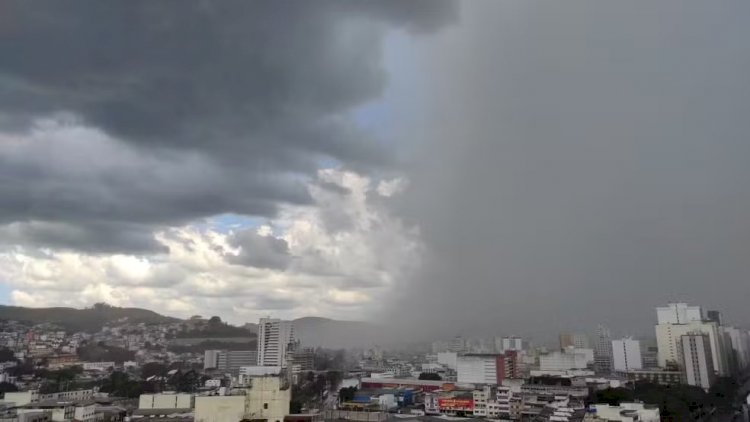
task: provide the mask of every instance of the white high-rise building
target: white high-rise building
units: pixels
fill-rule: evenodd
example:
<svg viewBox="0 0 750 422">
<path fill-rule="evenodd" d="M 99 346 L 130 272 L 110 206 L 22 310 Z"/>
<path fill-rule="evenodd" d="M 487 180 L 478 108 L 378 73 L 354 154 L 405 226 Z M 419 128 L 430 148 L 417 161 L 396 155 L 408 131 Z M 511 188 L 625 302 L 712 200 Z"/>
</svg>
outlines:
<svg viewBox="0 0 750 422">
<path fill-rule="evenodd" d="M 459 383 L 474 384 L 492 384 L 496 385 L 499 383 L 497 377 L 497 359 L 491 355 L 468 355 L 457 358 L 457 380 Z"/>
<path fill-rule="evenodd" d="M 594 351 L 595 365 L 595 369 L 598 373 L 607 374 L 611 372 L 613 368 L 612 361 L 613 361 L 612 350 L 612 343 L 609 329 L 600 325 L 597 330 L 597 338 L 596 347 Z"/>
<path fill-rule="evenodd" d="M 657 324 L 683 324 L 691 322 L 699 322 L 705 320 L 705 314 L 700 306 L 691 306 L 685 303 L 671 303 L 664 307 L 657 307 Z"/>
<path fill-rule="evenodd" d="M 585 349 L 589 348 L 589 341 L 588 336 L 582 333 L 561 333 L 559 337 L 560 345 L 560 349 L 563 350 L 568 348 L 573 347 L 577 349 Z"/>
<path fill-rule="evenodd" d="M 739 370 L 742 371 L 746 369 L 750 364 L 750 338 L 746 331 L 733 327 L 725 327 L 724 329 L 730 337 L 731 346 L 737 359 L 737 365 Z"/>
<path fill-rule="evenodd" d="M 204 355 L 204 369 L 214 369 L 218 368 L 219 359 L 220 353 L 221 355 L 221 350 L 205 350 Z"/>
<path fill-rule="evenodd" d="M 502 348 L 501 352 L 510 351 L 523 351 L 523 343 L 522 338 L 513 336 L 509 337 L 502 337 Z"/>
<path fill-rule="evenodd" d="M 267 318 L 261 318 L 258 327 L 258 366 L 266 366 L 287 367 L 287 353 L 289 345 L 294 343 L 294 329 L 292 321 L 283 321 L 279 319 Z"/>
<path fill-rule="evenodd" d="M 685 373 L 687 384 L 700 387 L 707 390 L 714 384 L 716 377 L 713 362 L 710 340 L 708 334 L 697 332 L 683 335 L 680 338 L 679 347 L 682 359 L 682 364 Z"/>
<path fill-rule="evenodd" d="M 613 363 L 613 370 L 619 372 L 626 372 L 643 368 L 640 346 L 640 342 L 631 338 L 625 338 L 612 341 Z"/>
<path fill-rule="evenodd" d="M 576 349 L 571 346 L 562 351 L 556 351 L 539 356 L 539 369 L 542 371 L 565 371 L 575 369 L 586 369 L 594 360 L 594 353 L 593 349 Z"/>
</svg>

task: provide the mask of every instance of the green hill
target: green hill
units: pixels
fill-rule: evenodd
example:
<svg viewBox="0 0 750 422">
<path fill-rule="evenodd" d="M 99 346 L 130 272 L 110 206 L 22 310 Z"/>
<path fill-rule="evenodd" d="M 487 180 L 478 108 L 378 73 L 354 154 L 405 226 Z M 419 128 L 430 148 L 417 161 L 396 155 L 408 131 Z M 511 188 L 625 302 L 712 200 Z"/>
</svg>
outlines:
<svg viewBox="0 0 750 422">
<path fill-rule="evenodd" d="M 44 308 L 31 308 L 0 305 L 0 320 L 14 320 L 36 324 L 43 323 L 52 323 L 60 325 L 69 331 L 83 331 L 94 332 L 99 330 L 104 324 L 126 318 L 128 322 L 137 323 L 164 323 L 181 321 L 179 319 L 165 316 L 149 310 L 137 308 L 121 308 L 98 303 L 91 308 L 79 309 L 62 307 Z"/>
</svg>

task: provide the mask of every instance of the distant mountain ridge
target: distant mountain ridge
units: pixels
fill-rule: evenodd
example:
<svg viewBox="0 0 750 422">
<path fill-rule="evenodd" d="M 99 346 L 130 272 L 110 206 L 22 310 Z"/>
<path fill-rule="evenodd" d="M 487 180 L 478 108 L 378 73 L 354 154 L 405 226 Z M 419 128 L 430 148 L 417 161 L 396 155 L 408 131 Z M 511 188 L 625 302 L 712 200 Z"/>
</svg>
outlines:
<svg viewBox="0 0 750 422">
<path fill-rule="evenodd" d="M 15 320 L 34 324 L 49 323 L 57 324 L 69 331 L 79 331 L 96 332 L 107 324 L 127 317 L 127 322 L 152 324 L 190 321 L 173 317 L 165 316 L 150 310 L 139 308 L 123 308 L 102 304 L 98 304 L 90 308 L 80 309 L 65 307 L 34 308 L 0 305 L 0 320 Z M 378 343 L 378 339 L 382 339 L 382 327 L 367 322 L 338 320 L 320 317 L 304 317 L 293 320 L 297 337 L 305 347 L 343 348 L 371 346 Z M 257 333 L 257 323 L 247 323 L 242 327 L 253 333 Z"/>
<path fill-rule="evenodd" d="M 293 320 L 295 334 L 304 346 L 311 347 L 342 348 L 367 347 L 373 346 L 383 339 L 383 327 L 368 322 L 337 320 L 319 317 L 304 317 Z"/>
<path fill-rule="evenodd" d="M 80 309 L 64 307 L 34 308 L 0 305 L 0 320 L 12 320 L 26 322 L 34 324 L 49 323 L 57 324 L 70 331 L 83 331 L 94 332 L 99 330 L 108 323 L 124 318 L 133 323 L 166 323 L 182 321 L 177 318 L 165 316 L 149 310 L 138 308 L 123 308 L 99 304 L 91 308 Z"/>
</svg>

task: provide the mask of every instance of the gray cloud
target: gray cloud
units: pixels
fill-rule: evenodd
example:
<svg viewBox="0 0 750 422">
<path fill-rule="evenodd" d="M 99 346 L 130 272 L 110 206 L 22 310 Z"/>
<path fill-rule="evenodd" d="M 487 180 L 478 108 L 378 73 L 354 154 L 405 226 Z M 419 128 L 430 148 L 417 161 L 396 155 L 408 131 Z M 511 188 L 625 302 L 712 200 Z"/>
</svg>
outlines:
<svg viewBox="0 0 750 422">
<path fill-rule="evenodd" d="M 310 199 L 299 182 L 313 173 L 323 159 L 371 168 L 389 165 L 391 153 L 361 131 L 348 115 L 352 108 L 378 97 L 388 80 L 380 60 L 382 39 L 387 30 L 400 27 L 413 32 L 431 31 L 454 19 L 456 9 L 450 1 L 272 1 L 243 2 L 170 1 L 157 3 L 145 1 L 84 1 L 68 5 L 21 1 L 2 4 L 3 23 L 0 27 L 0 134 L 0 177 L 0 224 L 24 221 L 48 225 L 44 235 L 23 229 L 33 243 L 49 238 L 52 245 L 104 250 L 154 249 L 150 234 L 139 229 L 123 236 L 112 236 L 111 245 L 101 245 L 91 221 L 108 233 L 133 224 L 139 227 L 182 224 L 198 218 L 225 213 L 271 216 L 281 203 L 306 203 Z M 62 223 L 67 229 L 52 235 L 49 224 Z M 39 124 L 39 118 L 56 120 L 51 130 L 48 122 Z M 62 125 L 69 137 L 59 140 Z"/>
<path fill-rule="evenodd" d="M 153 227 L 131 224 L 123 224 L 110 222 L 104 223 L 93 223 L 82 225 L 54 222 L 32 221 L 30 222 L 16 222 L 0 227 L 0 243 L 7 246 L 18 245 L 64 250 L 69 249 L 93 253 L 149 253 L 156 254 L 166 252 L 166 248 L 154 240 Z"/>
<path fill-rule="evenodd" d="M 446 2 L 356 2 L 334 1 L 279 1 L 208 3 L 199 1 L 154 3 L 142 1 L 108 3 L 86 1 L 69 6 L 55 5 L 40 7 L 32 2 L 17 2 L 6 5 L 5 15 L 12 16 L 12 24 L 5 27 L 0 46 L 3 52 L 1 109 L 11 114 L 42 114 L 63 110 L 78 114 L 87 122 L 131 143 L 194 149 L 257 161 L 259 154 L 267 165 L 295 162 L 299 155 L 314 154 L 347 160 L 379 161 L 385 154 L 363 138 L 341 114 L 377 96 L 383 88 L 387 78 L 379 63 L 380 41 L 384 27 L 391 25 L 428 29 L 449 20 L 453 8 Z"/>
<path fill-rule="evenodd" d="M 730 320 L 746 324 L 750 319 L 745 301 L 749 271 L 750 229 L 745 218 L 750 205 L 750 142 L 746 141 L 750 128 L 750 50 L 746 3 L 661 2 L 653 3 L 577 2 L 558 3 L 463 1 L 462 22 L 425 42 L 430 93 L 425 101 L 431 107 L 422 150 L 430 153 L 415 155 L 404 213 L 419 226 L 428 251 L 423 276 L 411 283 L 397 312 L 399 320 L 431 321 L 432 332 L 449 337 L 457 332 L 522 333 L 537 336 L 609 323 L 617 333 L 653 333 L 654 306 L 672 300 L 683 300 L 723 309 Z"/>
<path fill-rule="evenodd" d="M 225 254 L 227 260 L 231 263 L 250 266 L 260 268 L 279 269 L 283 269 L 287 268 L 292 258 L 286 241 L 272 236 L 262 236 L 256 233 L 255 230 L 244 230 L 232 234 L 228 239 L 231 245 L 240 248 L 239 254 Z"/>
</svg>

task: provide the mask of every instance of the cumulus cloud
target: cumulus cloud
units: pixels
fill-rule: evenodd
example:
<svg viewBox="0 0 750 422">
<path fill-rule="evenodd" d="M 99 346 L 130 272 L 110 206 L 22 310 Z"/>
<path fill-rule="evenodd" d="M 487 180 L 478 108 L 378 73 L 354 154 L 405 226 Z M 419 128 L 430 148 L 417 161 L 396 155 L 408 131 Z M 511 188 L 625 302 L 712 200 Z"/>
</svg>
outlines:
<svg viewBox="0 0 750 422">
<path fill-rule="evenodd" d="M 421 253 L 419 234 L 415 228 L 406 226 L 378 201 L 372 199 L 377 196 L 377 182 L 365 176 L 340 169 L 326 169 L 319 172 L 315 181 L 308 183 L 311 204 L 284 206 L 277 217 L 256 229 L 224 232 L 205 226 L 189 225 L 164 229 L 153 237 L 165 252 L 158 254 L 105 254 L 21 246 L 0 253 L 0 278 L 10 281 L 13 303 L 30 306 L 82 306 L 99 301 L 125 306 L 142 306 L 184 316 L 196 313 L 215 313 L 237 322 L 252 320 L 266 313 L 290 317 L 317 315 L 346 318 L 353 309 L 360 315 L 371 315 L 379 308 L 378 303 L 393 291 L 398 280 L 408 277 L 413 271 Z M 331 184 L 342 188 L 335 191 L 321 187 Z"/>
</svg>

